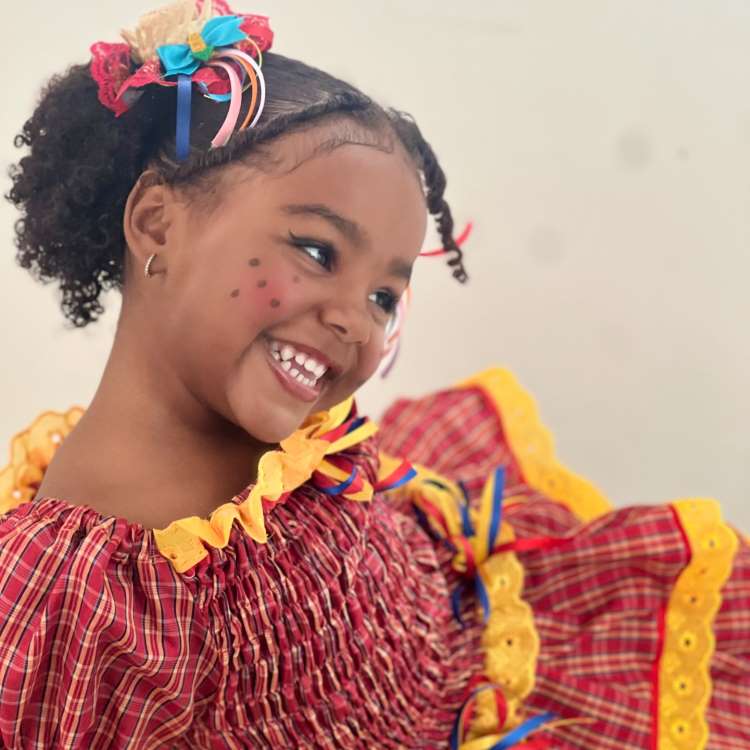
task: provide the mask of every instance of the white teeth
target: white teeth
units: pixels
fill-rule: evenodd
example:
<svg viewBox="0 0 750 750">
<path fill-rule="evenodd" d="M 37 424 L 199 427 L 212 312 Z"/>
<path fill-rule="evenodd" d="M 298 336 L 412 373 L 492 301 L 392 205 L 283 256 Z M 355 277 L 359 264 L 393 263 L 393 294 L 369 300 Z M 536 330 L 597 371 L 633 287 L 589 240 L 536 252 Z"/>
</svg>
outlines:
<svg viewBox="0 0 750 750">
<path fill-rule="evenodd" d="M 316 385 L 318 380 L 327 372 L 328 367 L 302 352 L 297 351 L 292 345 L 272 341 L 270 346 L 272 354 L 291 375 L 299 379 L 298 375 L 306 378 L 303 382 L 312 387 Z"/>
</svg>

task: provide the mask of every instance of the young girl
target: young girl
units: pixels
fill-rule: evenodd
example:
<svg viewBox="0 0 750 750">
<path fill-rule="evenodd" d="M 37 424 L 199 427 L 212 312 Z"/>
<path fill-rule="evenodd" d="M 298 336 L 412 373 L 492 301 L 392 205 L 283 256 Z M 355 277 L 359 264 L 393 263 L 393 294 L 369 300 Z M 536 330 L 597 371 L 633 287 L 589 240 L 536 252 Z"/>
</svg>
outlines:
<svg viewBox="0 0 750 750">
<path fill-rule="evenodd" d="M 17 229 L 18 261 L 42 281 L 59 281 L 64 315 L 78 327 L 97 320 L 102 290 L 118 287 L 124 296 L 115 341 L 97 392 L 88 408 L 44 413 L 12 440 L 10 463 L 0 475 L 0 746 L 11 748 L 505 748 L 723 750 L 750 747 L 750 552 L 709 499 L 613 511 L 596 488 L 559 465 L 532 402 L 507 371 L 493 369 L 427 398 L 395 403 L 377 427 L 357 412 L 351 395 L 376 372 L 423 239 L 428 214 L 435 218 L 454 276 L 466 278 L 437 158 L 410 117 L 379 106 L 356 89 L 314 68 L 269 52 L 273 36 L 264 17 L 235 15 L 222 3 L 185 1 L 147 16 L 122 44 L 94 44 L 91 61 L 53 79 L 17 141 L 31 150 L 16 166 L 9 197 L 23 214 Z"/>
</svg>

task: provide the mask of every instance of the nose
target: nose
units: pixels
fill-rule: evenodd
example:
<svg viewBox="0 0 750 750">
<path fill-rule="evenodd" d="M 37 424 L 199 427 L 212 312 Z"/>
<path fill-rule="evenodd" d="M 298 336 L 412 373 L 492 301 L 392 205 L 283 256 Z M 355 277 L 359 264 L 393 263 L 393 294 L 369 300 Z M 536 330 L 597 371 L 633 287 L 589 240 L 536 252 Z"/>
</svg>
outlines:
<svg viewBox="0 0 750 750">
<path fill-rule="evenodd" d="M 321 319 L 324 325 L 333 331 L 342 342 L 349 344 L 367 344 L 370 338 L 372 321 L 366 310 L 352 302 L 340 297 L 330 301 L 321 308 Z"/>
</svg>

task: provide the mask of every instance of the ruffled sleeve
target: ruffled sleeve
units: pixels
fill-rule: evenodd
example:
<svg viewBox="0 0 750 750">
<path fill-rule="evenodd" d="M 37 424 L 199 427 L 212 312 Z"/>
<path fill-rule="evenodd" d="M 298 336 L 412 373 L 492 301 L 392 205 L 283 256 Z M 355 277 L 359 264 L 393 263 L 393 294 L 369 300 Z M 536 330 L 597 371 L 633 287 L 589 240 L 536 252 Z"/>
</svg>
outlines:
<svg viewBox="0 0 750 750">
<path fill-rule="evenodd" d="M 196 684 L 207 669 L 200 618 L 196 618 L 193 595 L 141 528 L 113 518 L 104 519 L 89 508 L 66 505 L 55 499 L 23 504 L 0 521 L 0 747 L 62 747 L 82 750 L 97 747 L 161 747 L 188 730 L 194 719 Z"/>
<path fill-rule="evenodd" d="M 527 499 L 547 499 L 563 506 L 581 520 L 591 520 L 610 510 L 611 506 L 600 490 L 587 480 L 566 468 L 556 457 L 552 435 L 541 421 L 535 402 L 508 370 L 493 367 L 450 388 L 418 399 L 401 399 L 388 409 L 380 423 L 380 446 L 385 453 L 406 458 L 455 482 L 462 482 L 471 498 L 478 496 L 490 473 L 498 466 L 505 466 L 505 486 L 509 505 Z"/>
</svg>

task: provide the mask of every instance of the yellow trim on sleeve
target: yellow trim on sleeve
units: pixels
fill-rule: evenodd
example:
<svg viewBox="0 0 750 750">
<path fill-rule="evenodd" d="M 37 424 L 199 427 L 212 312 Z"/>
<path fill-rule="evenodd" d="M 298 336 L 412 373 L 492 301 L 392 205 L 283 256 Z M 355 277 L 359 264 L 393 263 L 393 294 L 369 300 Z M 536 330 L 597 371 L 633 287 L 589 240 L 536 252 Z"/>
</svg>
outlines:
<svg viewBox="0 0 750 750">
<path fill-rule="evenodd" d="M 519 383 L 511 372 L 502 368 L 491 368 L 459 383 L 457 387 L 468 388 L 479 387 L 490 397 L 514 456 L 528 485 L 550 498 L 564 505 L 582 521 L 589 521 L 610 511 L 612 506 L 602 492 L 588 480 L 576 474 L 563 465 L 556 457 L 553 436 L 547 427 L 542 423 L 535 400 Z"/>
</svg>

